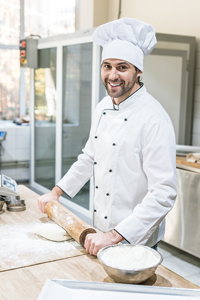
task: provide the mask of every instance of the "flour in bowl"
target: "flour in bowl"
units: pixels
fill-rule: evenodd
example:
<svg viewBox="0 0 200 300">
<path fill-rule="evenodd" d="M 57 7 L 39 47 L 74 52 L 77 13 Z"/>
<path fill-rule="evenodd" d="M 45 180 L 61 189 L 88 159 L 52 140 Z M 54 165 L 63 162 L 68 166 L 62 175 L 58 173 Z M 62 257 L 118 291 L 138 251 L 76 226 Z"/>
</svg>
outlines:
<svg viewBox="0 0 200 300">
<path fill-rule="evenodd" d="M 140 246 L 135 247 L 125 246 L 114 246 L 116 247 L 111 247 L 104 250 L 101 257 L 104 263 L 112 267 L 127 270 L 146 268 L 152 267 L 153 266 L 157 264 L 159 260 L 150 249 Z"/>
</svg>

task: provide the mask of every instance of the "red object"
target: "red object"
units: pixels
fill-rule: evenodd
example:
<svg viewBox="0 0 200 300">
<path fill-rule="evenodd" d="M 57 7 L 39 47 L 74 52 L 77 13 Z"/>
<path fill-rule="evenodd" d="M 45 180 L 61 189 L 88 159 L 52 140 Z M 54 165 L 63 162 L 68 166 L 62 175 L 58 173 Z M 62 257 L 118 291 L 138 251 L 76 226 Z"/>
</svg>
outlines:
<svg viewBox="0 0 200 300">
<path fill-rule="evenodd" d="M 26 55 L 26 51 L 25 50 L 21 50 L 20 52 L 20 56 L 23 57 L 27 56 Z"/>
<path fill-rule="evenodd" d="M 25 48 L 26 46 L 26 41 L 22 41 L 21 46 L 21 47 Z"/>
</svg>

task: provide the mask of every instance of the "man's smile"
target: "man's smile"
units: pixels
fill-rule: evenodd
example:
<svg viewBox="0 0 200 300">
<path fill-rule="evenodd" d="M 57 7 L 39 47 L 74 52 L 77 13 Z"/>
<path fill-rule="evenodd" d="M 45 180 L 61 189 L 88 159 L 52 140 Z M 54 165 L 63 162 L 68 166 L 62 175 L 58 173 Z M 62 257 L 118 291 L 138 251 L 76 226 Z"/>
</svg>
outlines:
<svg viewBox="0 0 200 300">
<path fill-rule="evenodd" d="M 118 82 L 112 82 L 108 80 L 107 80 L 106 84 L 107 82 L 107 86 L 111 87 L 109 88 L 113 90 L 118 88 L 118 87 L 122 85 L 122 81 Z"/>
<path fill-rule="evenodd" d="M 109 82 L 109 84 L 113 87 L 117 87 L 121 85 L 123 83 L 115 83 Z"/>
</svg>

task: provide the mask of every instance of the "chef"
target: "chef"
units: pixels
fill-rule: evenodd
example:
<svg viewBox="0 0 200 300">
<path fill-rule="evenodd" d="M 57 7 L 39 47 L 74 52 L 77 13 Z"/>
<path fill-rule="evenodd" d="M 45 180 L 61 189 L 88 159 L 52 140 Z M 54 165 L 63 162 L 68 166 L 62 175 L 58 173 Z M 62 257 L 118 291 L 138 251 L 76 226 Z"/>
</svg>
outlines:
<svg viewBox="0 0 200 300">
<path fill-rule="evenodd" d="M 176 160 L 175 137 L 172 123 L 168 115 L 158 101 L 149 94 L 140 79 L 143 69 L 143 58 L 150 53 L 156 44 L 155 29 L 150 25 L 135 19 L 123 18 L 106 24 L 97 28 L 93 35 L 93 40 L 103 47 L 102 57 L 101 76 L 108 94 L 97 106 L 94 114 L 89 138 L 82 153 L 66 174 L 50 192 L 38 198 L 38 205 L 43 213 L 47 201 L 58 200 L 64 191 L 72 199 L 89 179 L 94 175 L 94 226 L 103 232 L 102 233 L 88 234 L 85 241 L 85 247 L 88 253 L 95 255 L 102 247 L 123 241 L 127 243 L 147 245 L 154 248 L 164 235 L 166 213 L 170 211 L 174 204 L 176 196 Z"/>
</svg>

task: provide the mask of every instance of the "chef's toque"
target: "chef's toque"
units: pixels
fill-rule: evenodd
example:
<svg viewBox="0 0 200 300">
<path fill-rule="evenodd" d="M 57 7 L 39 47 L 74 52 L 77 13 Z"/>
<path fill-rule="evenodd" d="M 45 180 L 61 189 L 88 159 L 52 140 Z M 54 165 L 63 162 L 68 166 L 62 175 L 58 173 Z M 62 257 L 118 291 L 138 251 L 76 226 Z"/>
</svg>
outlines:
<svg viewBox="0 0 200 300">
<path fill-rule="evenodd" d="M 144 57 L 148 55 L 152 51 L 155 46 L 157 41 L 155 34 L 155 29 L 151 25 L 135 19 L 129 18 L 123 18 L 118 20 L 104 24 L 100 26 L 94 31 L 93 36 L 93 41 L 102 46 L 103 46 L 102 61 L 106 59 L 111 59 L 111 58 L 124 60 L 129 62 L 135 66 L 140 70 L 143 71 L 143 61 Z"/>
</svg>

